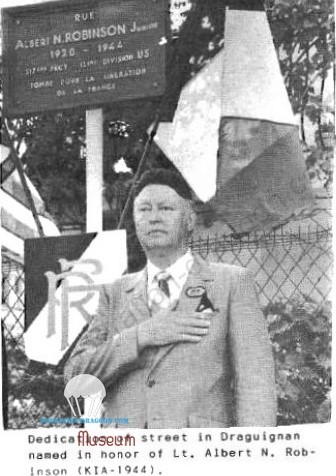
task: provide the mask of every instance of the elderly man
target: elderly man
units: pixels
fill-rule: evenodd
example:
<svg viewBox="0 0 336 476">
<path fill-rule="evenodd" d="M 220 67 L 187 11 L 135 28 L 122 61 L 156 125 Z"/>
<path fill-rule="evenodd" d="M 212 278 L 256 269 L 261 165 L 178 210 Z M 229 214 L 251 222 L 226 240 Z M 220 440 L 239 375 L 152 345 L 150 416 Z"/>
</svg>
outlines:
<svg viewBox="0 0 336 476">
<path fill-rule="evenodd" d="M 264 317 L 259 306 L 252 279 L 245 268 L 231 265 L 205 262 L 189 250 L 188 245 L 195 223 L 195 216 L 192 206 L 190 189 L 178 173 L 160 169 L 143 173 L 134 195 L 134 219 L 137 235 L 147 257 L 147 266 L 140 272 L 126 275 L 111 284 L 104 285 L 101 291 L 99 308 L 88 330 L 78 343 L 66 366 L 65 373 L 68 380 L 77 374 L 88 373 L 97 377 L 106 385 L 105 417 L 128 418 L 128 428 L 167 428 L 253 426 L 271 426 L 276 424 L 276 401 L 273 358 Z"/>
</svg>

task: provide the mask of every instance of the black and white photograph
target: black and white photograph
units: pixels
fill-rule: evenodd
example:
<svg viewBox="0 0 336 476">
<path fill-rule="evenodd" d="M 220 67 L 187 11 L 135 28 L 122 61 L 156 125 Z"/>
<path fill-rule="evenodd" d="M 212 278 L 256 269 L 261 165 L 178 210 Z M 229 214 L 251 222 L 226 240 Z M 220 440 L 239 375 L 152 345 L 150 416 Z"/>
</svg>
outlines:
<svg viewBox="0 0 336 476">
<path fill-rule="evenodd" d="M 134 438 L 136 450 L 148 442 L 176 441 L 171 448 L 177 470 L 159 464 L 166 447 L 151 452 L 142 472 L 165 475 L 195 472 L 198 457 L 180 445 L 197 435 L 199 445 L 220 435 L 222 449 L 204 446 L 199 464 L 212 474 L 220 474 L 219 468 L 206 469 L 214 456 L 248 462 L 249 458 L 278 459 L 265 448 L 253 449 L 263 441 L 283 449 L 285 458 L 314 464 L 316 449 L 307 450 L 303 431 L 330 431 L 332 422 L 331 385 L 333 239 L 332 235 L 333 163 L 335 127 L 334 96 L 335 68 L 334 1 L 328 0 L 1 0 L 1 251 L 2 305 L 1 311 L 2 429 L 3 439 L 23 437 L 28 456 L 24 474 L 12 472 L 13 476 L 64 474 L 132 474 L 142 470 L 135 451 L 125 466 L 98 466 L 79 465 L 82 454 L 79 448 L 77 470 L 67 470 L 66 461 L 79 447 L 118 446 L 129 446 Z M 59 446 L 58 461 L 46 461 L 51 440 Z M 244 441 L 246 446 L 229 446 L 227 441 Z M 67 441 L 67 448 L 58 440 L 62 434 Z"/>
</svg>

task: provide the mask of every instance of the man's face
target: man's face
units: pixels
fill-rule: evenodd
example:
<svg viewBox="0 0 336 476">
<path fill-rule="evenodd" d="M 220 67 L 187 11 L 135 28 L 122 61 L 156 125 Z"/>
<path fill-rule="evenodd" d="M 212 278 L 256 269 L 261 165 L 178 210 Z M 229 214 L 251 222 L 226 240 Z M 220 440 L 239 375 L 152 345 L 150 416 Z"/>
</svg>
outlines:
<svg viewBox="0 0 336 476">
<path fill-rule="evenodd" d="M 145 187 L 135 199 L 133 212 L 136 231 L 139 240 L 144 249 L 166 248 L 167 249 L 179 249 L 186 245 L 190 234 L 194 226 L 195 216 L 189 201 L 184 199 L 171 188 L 165 185 L 153 184 Z"/>
</svg>

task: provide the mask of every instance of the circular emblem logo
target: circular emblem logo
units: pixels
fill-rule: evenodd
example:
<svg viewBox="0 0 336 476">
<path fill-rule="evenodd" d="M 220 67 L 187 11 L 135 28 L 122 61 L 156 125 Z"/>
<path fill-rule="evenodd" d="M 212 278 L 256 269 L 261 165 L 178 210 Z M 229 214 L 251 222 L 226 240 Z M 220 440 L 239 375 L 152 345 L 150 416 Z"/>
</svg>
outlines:
<svg viewBox="0 0 336 476">
<path fill-rule="evenodd" d="M 191 287 L 187 288 L 185 292 L 188 297 L 192 298 L 196 298 L 202 296 L 205 292 L 206 291 L 204 286 L 197 286 L 195 287 Z"/>
</svg>

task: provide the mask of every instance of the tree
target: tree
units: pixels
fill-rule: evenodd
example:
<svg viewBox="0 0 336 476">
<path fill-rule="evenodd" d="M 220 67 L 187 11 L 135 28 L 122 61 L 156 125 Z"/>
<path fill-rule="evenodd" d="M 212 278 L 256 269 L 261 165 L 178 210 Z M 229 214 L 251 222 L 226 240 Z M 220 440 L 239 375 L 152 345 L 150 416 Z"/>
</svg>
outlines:
<svg viewBox="0 0 336 476">
<path fill-rule="evenodd" d="M 269 1 L 269 19 L 280 62 L 281 68 L 294 112 L 300 114 L 302 140 L 305 147 L 307 168 L 312 179 L 318 178 L 327 188 L 330 184 L 332 172 L 330 150 L 333 145 L 329 143 L 328 132 L 333 136 L 334 128 L 334 111 L 324 104 L 324 93 L 326 79 L 333 66 L 334 53 L 334 29 L 333 4 L 332 0 L 297 0 L 293 2 L 288 0 Z M 309 146 L 306 140 L 305 125 L 309 119 L 316 129 L 315 146 Z"/>
</svg>

